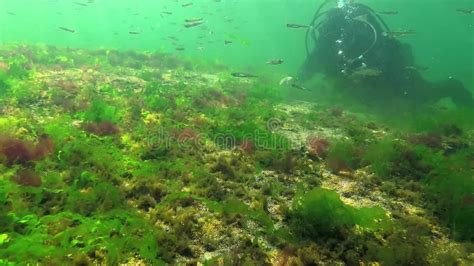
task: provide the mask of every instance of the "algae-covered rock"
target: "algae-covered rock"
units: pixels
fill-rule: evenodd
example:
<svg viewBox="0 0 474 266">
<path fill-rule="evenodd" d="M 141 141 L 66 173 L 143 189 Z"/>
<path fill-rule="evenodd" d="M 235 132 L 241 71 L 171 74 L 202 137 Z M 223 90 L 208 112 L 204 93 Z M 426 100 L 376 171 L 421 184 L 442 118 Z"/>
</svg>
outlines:
<svg viewBox="0 0 474 266">
<path fill-rule="evenodd" d="M 380 207 L 364 208 L 357 208 L 344 204 L 337 193 L 334 191 L 320 188 L 316 188 L 305 194 L 297 196 L 293 202 L 293 210 L 290 215 L 291 224 L 295 231 L 302 236 L 313 239 L 317 239 L 321 237 L 340 238 L 344 236 L 345 232 L 352 229 L 356 225 L 368 230 L 377 230 L 386 228 L 390 223 L 388 218 L 385 213 Z"/>
</svg>

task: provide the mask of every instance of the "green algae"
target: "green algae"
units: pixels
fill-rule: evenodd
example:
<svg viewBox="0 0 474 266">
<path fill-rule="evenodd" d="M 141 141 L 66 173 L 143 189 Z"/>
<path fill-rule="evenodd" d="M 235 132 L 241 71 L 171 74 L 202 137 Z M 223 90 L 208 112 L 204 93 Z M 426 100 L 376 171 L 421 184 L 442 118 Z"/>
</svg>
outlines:
<svg viewBox="0 0 474 266">
<path fill-rule="evenodd" d="M 367 123 L 365 116 L 359 117 L 337 107 L 315 107 L 306 114 L 281 112 L 274 107 L 283 100 L 280 89 L 264 80 L 234 80 L 225 69 L 210 65 L 200 72 L 192 68 L 192 64 L 163 54 L 52 48 L 33 46 L 21 48 L 36 56 L 26 59 L 16 47 L 0 48 L 15 52 L 6 60 L 12 67 L 0 76 L 0 134 L 33 143 L 46 134 L 55 148 L 40 160 L 19 164 L 0 164 L 0 252 L 0 264 L 113 264 L 139 262 L 151 265 L 224 261 L 228 263 L 262 265 L 275 259 L 275 253 L 282 252 L 301 264 L 341 261 L 350 264 L 377 262 L 389 265 L 443 261 L 429 252 L 441 249 L 429 240 L 435 238 L 432 229 L 438 219 L 453 241 L 472 241 L 472 153 L 472 143 L 468 142 L 469 125 L 461 120 L 450 127 L 443 112 L 425 133 L 410 128 L 378 135 L 385 124 Z M 367 171 L 367 178 L 360 182 L 361 190 L 389 190 L 395 199 L 425 206 L 429 212 L 423 217 L 404 213 L 395 205 L 390 205 L 391 215 L 380 206 L 362 207 L 345 204 L 337 193 L 319 187 L 326 169 L 351 175 L 357 171 Z M 294 147 L 283 131 L 291 122 L 312 129 L 322 126 L 342 135 L 328 136 L 329 148 L 327 157 L 316 160 L 308 153 L 308 147 Z M 84 123 L 108 121 L 121 128 L 118 134 L 98 135 L 85 130 Z M 40 187 L 29 187 L 13 182 L 16 174 L 24 169 L 36 172 L 42 180 Z M 449 249 L 444 253 L 466 259 L 468 251 Z M 442 137 L 428 138 L 424 135 L 434 131 Z M 30 64 L 35 66 L 25 72 L 19 68 Z"/>
<path fill-rule="evenodd" d="M 366 230 L 386 230 L 390 226 L 390 222 L 384 210 L 379 207 L 363 208 L 357 208 L 344 204 L 337 193 L 333 191 L 320 188 L 316 188 L 302 195 L 297 196 L 293 203 L 293 211 L 291 215 L 293 226 L 302 236 L 314 239 L 322 237 L 336 237 L 342 235 L 344 231 L 349 230 L 356 225 L 361 227 Z"/>
<path fill-rule="evenodd" d="M 331 170 L 336 173 L 343 170 L 352 170 L 356 169 L 359 163 L 358 148 L 355 143 L 351 140 L 338 140 L 332 143 L 328 153 L 327 158 L 328 165 Z"/>
<path fill-rule="evenodd" d="M 474 237 L 474 207 L 472 203 L 472 199 L 474 188 L 474 184 L 472 178 L 474 173 L 472 169 L 472 159 L 474 154 L 471 149 L 447 158 L 441 163 L 435 166 L 426 179 L 427 186 L 427 196 L 434 202 L 433 207 L 435 212 L 449 225 L 452 230 L 453 238 L 468 241 L 472 241 Z"/>
<path fill-rule="evenodd" d="M 83 116 L 83 120 L 96 122 L 109 121 L 116 123 L 120 121 L 120 117 L 119 110 L 114 106 L 110 105 L 105 102 L 101 100 L 93 100 L 90 108 L 84 112 Z"/>
</svg>

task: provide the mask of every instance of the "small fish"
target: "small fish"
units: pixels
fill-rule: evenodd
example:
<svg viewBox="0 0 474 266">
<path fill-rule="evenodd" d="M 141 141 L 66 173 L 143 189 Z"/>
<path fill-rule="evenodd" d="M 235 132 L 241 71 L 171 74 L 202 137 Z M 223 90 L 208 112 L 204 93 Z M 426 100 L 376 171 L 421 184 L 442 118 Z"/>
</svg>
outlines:
<svg viewBox="0 0 474 266">
<path fill-rule="evenodd" d="M 412 30 L 409 30 L 405 31 L 397 31 L 383 32 L 383 35 L 386 36 L 397 37 L 401 37 L 416 34 L 416 32 Z"/>
<path fill-rule="evenodd" d="M 368 22 L 368 15 L 366 14 L 362 15 L 360 15 L 353 18 L 354 20 L 358 20 L 364 22 Z"/>
<path fill-rule="evenodd" d="M 243 78 L 257 78 L 258 76 L 252 74 L 240 72 L 234 72 L 230 74 L 234 77 Z"/>
<path fill-rule="evenodd" d="M 178 47 L 176 48 L 175 49 L 175 50 L 179 51 L 183 51 L 186 49 L 182 47 Z"/>
<path fill-rule="evenodd" d="M 191 19 L 185 19 L 185 23 L 192 23 L 199 22 L 203 21 L 203 18 L 193 18 Z"/>
<path fill-rule="evenodd" d="M 302 28 L 308 28 L 310 27 L 306 25 L 296 24 L 292 24 L 290 23 L 286 25 L 288 29 L 289 28 L 297 29 Z"/>
<path fill-rule="evenodd" d="M 293 83 L 292 82 L 291 87 L 292 87 L 296 89 L 298 89 L 304 91 L 308 91 L 308 89 L 300 85 Z"/>
<path fill-rule="evenodd" d="M 474 9 L 456 9 L 456 11 L 466 14 L 474 14 Z"/>
<path fill-rule="evenodd" d="M 185 22 L 184 27 L 189 28 L 198 26 L 204 23 L 204 21 L 196 21 L 198 22 L 186 23 Z"/>
<path fill-rule="evenodd" d="M 127 32 L 131 35 L 139 35 L 140 33 L 141 32 L 133 31 L 132 31 Z"/>
<path fill-rule="evenodd" d="M 75 33 L 75 30 L 69 28 L 61 27 L 57 27 L 60 29 L 67 32 L 74 33 Z"/>
<path fill-rule="evenodd" d="M 383 72 L 377 69 L 364 67 L 361 67 L 357 69 L 350 75 L 350 78 L 356 79 L 366 77 L 376 77 L 381 75 L 382 73 Z"/>
<path fill-rule="evenodd" d="M 396 15 L 400 12 L 396 11 L 381 11 L 377 13 L 380 13 L 378 14 L 389 15 Z"/>
<path fill-rule="evenodd" d="M 178 41 L 178 38 L 177 38 L 173 36 L 168 36 L 169 39 L 176 41 Z"/>
<path fill-rule="evenodd" d="M 414 66 L 406 66 L 405 69 L 419 71 L 426 71 L 430 69 L 430 67 Z"/>
<path fill-rule="evenodd" d="M 292 76 L 288 76 L 283 78 L 282 78 L 279 83 L 280 86 L 286 85 L 290 85 L 291 83 L 294 79 Z"/>
<path fill-rule="evenodd" d="M 77 5 L 87 7 L 87 4 L 82 3 L 78 2 L 73 2 Z"/>
<path fill-rule="evenodd" d="M 233 42 L 229 40 L 224 40 L 224 44 L 226 45 L 234 43 Z"/>
<path fill-rule="evenodd" d="M 163 11 L 162 14 L 168 15 L 172 15 L 174 13 L 167 11 Z"/>
<path fill-rule="evenodd" d="M 266 62 L 266 64 L 271 65 L 279 65 L 283 63 L 285 61 L 281 59 L 272 59 L 274 60 L 269 60 L 271 61 Z"/>
<path fill-rule="evenodd" d="M 182 7 L 188 7 L 193 5 L 193 3 L 191 2 L 183 4 L 182 3 Z"/>
<path fill-rule="evenodd" d="M 16 16 L 16 14 L 12 12 L 8 12 L 10 11 L 6 12 L 8 15 Z"/>
</svg>

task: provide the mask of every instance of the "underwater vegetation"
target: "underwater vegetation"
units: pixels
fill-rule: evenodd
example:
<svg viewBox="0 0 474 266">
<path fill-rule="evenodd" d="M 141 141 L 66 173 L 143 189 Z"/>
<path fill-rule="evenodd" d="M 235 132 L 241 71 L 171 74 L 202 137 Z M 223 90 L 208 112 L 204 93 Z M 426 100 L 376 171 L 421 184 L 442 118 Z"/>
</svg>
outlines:
<svg viewBox="0 0 474 266">
<path fill-rule="evenodd" d="M 413 122 L 400 127 L 397 121 L 360 115 L 348 109 L 330 105 L 287 103 L 283 98 L 280 89 L 269 80 L 233 78 L 229 69 L 211 64 L 196 67 L 191 62 L 164 54 L 103 50 L 66 49 L 49 46 L 0 46 L 2 67 L 0 73 L 0 265 L 116 265 L 121 264 L 142 265 L 189 264 L 222 265 L 312 265 L 326 264 L 369 265 L 468 265 L 473 263 L 474 127 L 468 122 L 469 110 L 434 110 L 430 119 L 412 114 Z"/>
<path fill-rule="evenodd" d="M 293 225 L 301 231 L 300 234 L 307 237 L 315 239 L 323 237 L 337 237 L 344 235 L 344 231 L 350 231 L 351 228 L 357 225 L 364 229 L 373 230 L 386 228 L 390 222 L 385 214 L 384 210 L 379 207 L 365 208 L 358 209 L 343 203 L 336 192 L 320 188 L 316 188 L 301 196 L 297 196 L 294 200 L 292 219 L 301 224 Z"/>
</svg>

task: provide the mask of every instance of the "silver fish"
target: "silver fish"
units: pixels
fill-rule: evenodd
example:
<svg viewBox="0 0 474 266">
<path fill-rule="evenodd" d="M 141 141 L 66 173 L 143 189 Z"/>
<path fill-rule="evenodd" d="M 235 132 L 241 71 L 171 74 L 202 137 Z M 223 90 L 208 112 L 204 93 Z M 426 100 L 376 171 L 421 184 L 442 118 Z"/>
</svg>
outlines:
<svg viewBox="0 0 474 266">
<path fill-rule="evenodd" d="M 281 59 L 272 59 L 274 60 L 269 60 L 271 61 L 266 62 L 266 64 L 271 65 L 279 65 L 283 63 L 285 61 Z"/>
<path fill-rule="evenodd" d="M 257 76 L 252 74 L 240 72 L 234 72 L 230 74 L 234 77 L 243 78 L 255 78 L 259 76 Z"/>
</svg>

